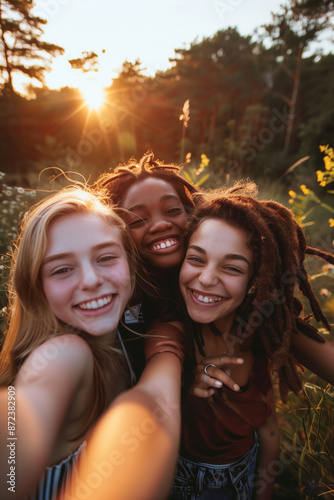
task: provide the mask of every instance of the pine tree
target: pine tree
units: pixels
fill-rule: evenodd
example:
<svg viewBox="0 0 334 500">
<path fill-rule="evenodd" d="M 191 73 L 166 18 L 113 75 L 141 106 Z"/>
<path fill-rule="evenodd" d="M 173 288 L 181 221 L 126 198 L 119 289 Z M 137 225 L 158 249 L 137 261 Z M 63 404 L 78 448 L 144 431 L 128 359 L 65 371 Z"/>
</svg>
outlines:
<svg viewBox="0 0 334 500">
<path fill-rule="evenodd" d="M 281 68 L 288 76 L 292 83 L 290 95 L 281 95 L 282 100 L 287 103 L 289 111 L 289 117 L 285 136 L 284 151 L 286 155 L 289 151 L 293 129 L 293 125 L 300 85 L 303 56 L 310 43 L 316 40 L 320 33 L 331 25 L 331 17 L 334 6 L 333 0 L 290 0 L 290 3 L 286 5 L 281 5 L 281 12 L 273 15 L 273 21 L 271 24 L 264 26 L 267 33 L 273 41 L 277 56 L 280 56 L 282 61 Z M 291 61 L 294 61 L 294 68 L 291 68 Z"/>
<path fill-rule="evenodd" d="M 64 53 L 64 48 L 41 40 L 41 36 L 43 32 L 42 26 L 48 22 L 40 17 L 35 16 L 32 12 L 34 6 L 32 1 L 29 2 L 24 0 L 0 0 L 0 74 L 4 90 L 11 94 L 15 94 L 13 75 L 18 73 L 23 74 L 32 80 L 36 80 L 42 83 L 44 82 L 44 73 L 49 69 L 49 65 L 52 57 L 59 53 Z"/>
</svg>

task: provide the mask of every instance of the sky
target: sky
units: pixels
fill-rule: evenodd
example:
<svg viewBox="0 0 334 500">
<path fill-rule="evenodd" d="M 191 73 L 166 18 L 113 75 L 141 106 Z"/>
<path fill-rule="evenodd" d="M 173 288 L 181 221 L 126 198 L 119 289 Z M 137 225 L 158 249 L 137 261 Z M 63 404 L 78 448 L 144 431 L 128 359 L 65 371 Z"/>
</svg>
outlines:
<svg viewBox="0 0 334 500">
<path fill-rule="evenodd" d="M 55 59 L 52 72 L 46 75 L 46 84 L 51 88 L 59 88 L 67 85 L 80 88 L 84 80 L 94 80 L 105 87 L 109 85 L 126 59 L 133 62 L 139 58 L 146 69 L 146 74 L 154 75 L 157 70 L 166 70 L 170 65 L 169 59 L 174 57 L 174 48 L 188 48 L 196 39 L 200 41 L 205 37 L 211 37 L 219 30 L 231 26 L 236 27 L 241 35 L 252 35 L 255 28 L 271 21 L 272 17 L 271 12 L 280 12 L 280 6 L 285 0 L 105 0 L 35 0 L 35 13 L 47 20 L 43 37 L 46 41 L 62 46 L 65 50 L 65 54 Z M 95 51 L 99 57 L 100 69 L 97 74 L 93 73 L 84 76 L 80 71 L 72 69 L 67 60 L 81 57 L 83 51 Z"/>
</svg>

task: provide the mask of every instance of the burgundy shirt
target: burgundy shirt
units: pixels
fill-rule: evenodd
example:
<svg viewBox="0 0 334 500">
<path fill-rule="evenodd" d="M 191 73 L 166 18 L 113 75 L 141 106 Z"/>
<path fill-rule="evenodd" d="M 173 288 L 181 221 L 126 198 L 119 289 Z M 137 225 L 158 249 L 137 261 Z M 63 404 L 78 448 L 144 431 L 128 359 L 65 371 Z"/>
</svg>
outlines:
<svg viewBox="0 0 334 500">
<path fill-rule="evenodd" d="M 183 386 L 182 395 L 182 431 L 180 455 L 193 461 L 214 464 L 224 464 L 233 462 L 243 455 L 252 447 L 254 430 L 265 423 L 271 412 L 273 398 L 272 383 L 266 356 L 260 356 L 255 362 L 247 386 L 242 388 L 242 392 L 237 393 L 225 387 L 216 390 L 215 396 L 205 399 L 191 395 Z M 172 352 L 178 356 L 184 365 L 184 380 L 192 376 L 192 370 L 196 363 L 194 340 L 175 327 L 170 333 L 171 324 L 164 328 L 164 324 L 160 323 L 155 332 L 159 337 L 148 337 L 145 349 L 147 360 L 158 353 L 167 352 Z"/>
</svg>

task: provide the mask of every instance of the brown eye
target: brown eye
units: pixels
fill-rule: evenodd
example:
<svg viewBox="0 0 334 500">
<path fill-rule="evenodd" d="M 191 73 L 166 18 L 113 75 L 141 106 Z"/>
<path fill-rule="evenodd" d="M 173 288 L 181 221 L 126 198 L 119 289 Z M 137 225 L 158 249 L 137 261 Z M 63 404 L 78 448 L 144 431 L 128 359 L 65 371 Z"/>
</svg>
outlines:
<svg viewBox="0 0 334 500">
<path fill-rule="evenodd" d="M 145 224 L 147 220 L 147 219 L 140 218 L 136 218 L 131 221 L 127 223 L 127 226 L 131 228 L 135 227 L 139 227 Z"/>
<path fill-rule="evenodd" d="M 166 214 L 175 215 L 179 214 L 183 212 L 183 208 L 179 207 L 175 207 L 175 208 L 170 209 L 166 211 Z"/>
</svg>

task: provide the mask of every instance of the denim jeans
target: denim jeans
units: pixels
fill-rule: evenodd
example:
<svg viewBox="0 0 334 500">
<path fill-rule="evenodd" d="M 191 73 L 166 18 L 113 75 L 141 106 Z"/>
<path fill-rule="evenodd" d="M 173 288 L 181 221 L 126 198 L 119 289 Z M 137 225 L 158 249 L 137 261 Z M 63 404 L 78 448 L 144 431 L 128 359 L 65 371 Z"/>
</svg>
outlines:
<svg viewBox="0 0 334 500">
<path fill-rule="evenodd" d="M 180 456 L 169 500 L 251 500 L 252 496 L 258 450 L 258 440 L 255 433 L 253 447 L 242 457 L 236 461 L 230 464 L 216 465 L 201 463 L 195 463 Z"/>
</svg>

